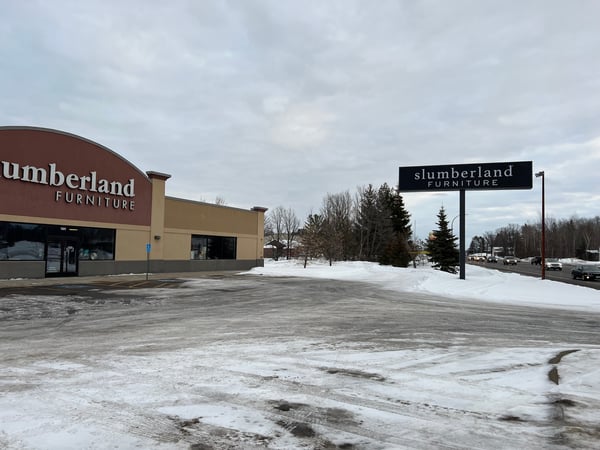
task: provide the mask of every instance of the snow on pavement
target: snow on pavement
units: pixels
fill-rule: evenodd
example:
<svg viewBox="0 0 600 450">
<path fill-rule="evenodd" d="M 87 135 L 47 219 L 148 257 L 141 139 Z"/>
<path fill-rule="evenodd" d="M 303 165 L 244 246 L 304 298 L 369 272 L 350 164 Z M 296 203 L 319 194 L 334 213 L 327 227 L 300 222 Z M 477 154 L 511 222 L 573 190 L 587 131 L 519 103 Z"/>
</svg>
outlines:
<svg viewBox="0 0 600 450">
<path fill-rule="evenodd" d="M 294 260 L 268 261 L 265 266 L 252 269 L 248 274 L 259 274 L 271 276 L 289 276 L 322 278 L 372 283 L 382 288 L 404 292 L 411 291 L 428 293 L 458 299 L 466 299 L 576 310 L 581 311 L 600 312 L 600 291 L 594 289 L 548 280 L 543 280 L 473 265 L 466 265 L 466 279 L 461 281 L 457 275 L 434 270 L 427 266 L 414 268 L 398 268 L 366 262 L 337 262 L 332 266 L 322 261 L 310 262 L 305 269 L 302 261 Z"/>
<path fill-rule="evenodd" d="M 566 448 L 573 442 L 549 444 L 547 440 L 556 430 L 541 424 L 574 425 L 578 448 L 593 448 L 598 439 L 600 398 L 600 348 L 593 345 L 579 347 L 576 352 L 565 354 L 559 364 L 549 361 L 565 348 L 558 346 L 495 348 L 478 348 L 467 343 L 438 349 L 425 346 L 388 351 L 375 351 L 353 344 L 338 343 L 335 347 L 308 340 L 278 341 L 231 337 L 183 350 L 126 353 L 117 345 L 111 353 L 45 358 L 42 353 L 34 362 L 17 364 L 6 353 L 0 365 L 0 449 L 190 449 L 189 441 L 181 437 L 195 432 L 195 424 L 201 422 L 208 427 L 207 442 L 211 431 L 239 444 L 239 448 L 324 448 L 328 445 L 357 449 L 436 448 L 441 444 L 459 448 L 540 448 Z M 295 261 L 282 261 L 251 270 L 247 275 L 311 277 L 368 282 L 383 288 L 406 292 L 427 292 L 443 296 L 588 311 L 593 314 L 600 312 L 598 291 L 469 266 L 466 280 L 428 268 L 400 269 L 367 263 L 311 264 L 305 269 Z M 320 433 L 321 442 L 294 434 L 299 422 L 307 422 Z M 331 429 L 320 425 L 335 416 L 347 426 L 334 434 Z M 560 364 L 560 384 L 553 384 L 548 377 L 549 371 Z M 166 298 L 170 291 L 144 292 L 149 297 Z M 283 421 L 276 413 L 287 409 L 294 421 Z M 191 281 L 186 289 L 205 289 L 207 284 Z M 565 409 L 565 399 L 578 407 Z M 370 430 L 370 436 L 360 435 L 357 430 Z M 228 281 L 210 281 L 211 287 Z M 443 434 L 445 441 L 434 440 Z M 319 405 L 309 410 L 306 405 Z"/>
</svg>

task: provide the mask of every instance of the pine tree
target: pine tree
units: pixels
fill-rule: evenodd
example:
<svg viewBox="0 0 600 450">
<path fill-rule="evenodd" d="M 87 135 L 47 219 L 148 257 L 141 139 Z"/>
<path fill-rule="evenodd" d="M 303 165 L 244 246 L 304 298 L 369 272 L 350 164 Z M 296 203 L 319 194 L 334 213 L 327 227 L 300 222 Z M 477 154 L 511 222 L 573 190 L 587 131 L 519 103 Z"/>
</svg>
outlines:
<svg viewBox="0 0 600 450">
<path fill-rule="evenodd" d="M 355 227 L 355 233 L 358 244 L 358 252 L 357 256 L 359 260 L 372 261 L 377 261 L 377 255 L 379 254 L 381 245 L 379 237 L 381 233 L 382 221 L 380 218 L 380 209 L 378 208 L 377 191 L 370 183 L 366 188 L 359 189 L 356 212 Z"/>
<path fill-rule="evenodd" d="M 303 234 L 304 256 L 305 254 L 304 263 L 304 267 L 306 268 L 308 258 L 313 258 L 321 256 L 323 249 L 322 237 L 323 229 L 323 217 L 317 214 L 310 214 L 305 222 Z"/>
<path fill-rule="evenodd" d="M 438 229 L 432 232 L 427 243 L 427 248 L 430 258 L 434 263 L 434 267 L 447 272 L 456 273 L 456 267 L 459 263 L 459 252 L 456 246 L 457 237 L 454 236 L 448 226 L 448 221 L 443 207 L 441 207 L 438 216 Z"/>
<path fill-rule="evenodd" d="M 408 242 L 411 234 L 410 215 L 406 209 L 401 195 L 397 190 L 393 190 L 385 183 L 379 188 L 379 200 L 390 224 L 390 231 L 383 251 L 379 258 L 380 264 L 401 267 L 407 267 L 411 259 L 410 252 L 410 247 Z"/>
</svg>

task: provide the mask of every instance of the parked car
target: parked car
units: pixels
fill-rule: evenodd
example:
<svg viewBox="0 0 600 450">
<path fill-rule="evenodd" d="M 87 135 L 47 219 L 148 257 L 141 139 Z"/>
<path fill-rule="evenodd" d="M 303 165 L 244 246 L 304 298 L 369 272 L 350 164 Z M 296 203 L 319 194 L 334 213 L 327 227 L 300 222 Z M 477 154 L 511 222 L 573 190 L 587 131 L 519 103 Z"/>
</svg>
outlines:
<svg viewBox="0 0 600 450">
<path fill-rule="evenodd" d="M 593 265 L 577 265 L 571 272 L 573 279 L 581 278 L 583 280 L 591 280 L 600 279 L 600 267 Z"/>
<path fill-rule="evenodd" d="M 518 260 L 516 257 L 512 256 L 505 256 L 503 259 L 503 264 L 506 265 L 517 265 L 518 261 Z"/>
<path fill-rule="evenodd" d="M 541 256 L 536 256 L 531 258 L 531 264 L 534 265 L 540 265 L 542 260 Z"/>
<path fill-rule="evenodd" d="M 487 258 L 487 262 L 492 263 L 496 263 L 498 262 L 498 258 L 495 256 L 490 256 Z"/>
<path fill-rule="evenodd" d="M 546 270 L 557 270 L 562 271 L 562 263 L 556 258 L 546 258 L 545 261 L 545 266 Z"/>
</svg>

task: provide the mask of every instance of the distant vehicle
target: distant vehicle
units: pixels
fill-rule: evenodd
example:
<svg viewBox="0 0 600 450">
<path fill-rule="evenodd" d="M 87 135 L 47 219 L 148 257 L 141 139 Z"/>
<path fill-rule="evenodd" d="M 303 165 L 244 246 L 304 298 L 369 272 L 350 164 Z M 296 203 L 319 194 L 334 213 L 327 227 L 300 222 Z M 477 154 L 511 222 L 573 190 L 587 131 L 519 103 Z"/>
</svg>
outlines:
<svg viewBox="0 0 600 450">
<path fill-rule="evenodd" d="M 476 261 L 486 261 L 486 257 L 482 255 L 470 255 L 469 258 L 469 260 Z"/>
<path fill-rule="evenodd" d="M 540 265 L 542 260 L 541 256 L 536 256 L 531 258 L 531 264 L 534 265 Z"/>
<path fill-rule="evenodd" d="M 512 256 L 505 256 L 503 259 L 503 264 L 506 265 L 517 265 L 518 261 L 518 260 L 516 257 Z"/>
<path fill-rule="evenodd" d="M 546 270 L 557 270 L 562 271 L 562 264 L 563 263 L 559 262 L 557 258 L 547 258 L 545 261 L 545 266 Z"/>
<path fill-rule="evenodd" d="M 496 263 L 498 262 L 498 258 L 494 256 L 490 256 L 487 258 L 487 262 L 492 263 Z"/>
<path fill-rule="evenodd" d="M 581 278 L 583 280 L 591 280 L 600 279 L 600 267 L 593 265 L 577 265 L 571 272 L 573 279 Z"/>
</svg>

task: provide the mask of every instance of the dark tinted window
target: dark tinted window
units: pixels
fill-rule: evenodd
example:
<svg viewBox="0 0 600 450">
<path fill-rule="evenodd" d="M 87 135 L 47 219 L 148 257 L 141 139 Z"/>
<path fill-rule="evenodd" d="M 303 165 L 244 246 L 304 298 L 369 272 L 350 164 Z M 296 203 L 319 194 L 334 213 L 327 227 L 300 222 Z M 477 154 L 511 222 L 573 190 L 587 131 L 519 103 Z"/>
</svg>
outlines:
<svg viewBox="0 0 600 450">
<path fill-rule="evenodd" d="M 214 236 L 192 235 L 191 242 L 191 259 L 236 259 L 236 252 L 237 238 L 233 237 Z"/>
<path fill-rule="evenodd" d="M 80 245 L 79 258 L 82 260 L 114 260 L 115 242 L 115 229 L 91 228 L 79 228 Z"/>
<path fill-rule="evenodd" d="M 8 222 L 0 222 L 0 260 L 44 260 L 44 251 L 46 236 L 44 225 Z"/>
</svg>

